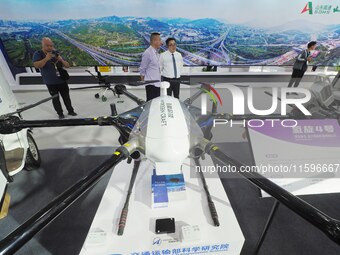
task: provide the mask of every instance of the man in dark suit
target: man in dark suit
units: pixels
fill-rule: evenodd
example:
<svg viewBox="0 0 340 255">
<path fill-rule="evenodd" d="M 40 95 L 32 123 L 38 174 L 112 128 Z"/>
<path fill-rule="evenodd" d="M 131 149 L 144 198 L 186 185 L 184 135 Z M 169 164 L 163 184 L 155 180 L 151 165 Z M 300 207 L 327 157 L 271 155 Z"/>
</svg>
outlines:
<svg viewBox="0 0 340 255">
<path fill-rule="evenodd" d="M 312 59 L 311 55 L 311 51 L 315 49 L 316 47 L 317 42 L 316 41 L 312 41 L 308 43 L 307 48 L 303 52 L 299 54 L 294 64 L 291 79 L 288 85 L 288 87 L 298 87 L 301 80 L 306 70 L 307 70 L 308 64 Z"/>
</svg>

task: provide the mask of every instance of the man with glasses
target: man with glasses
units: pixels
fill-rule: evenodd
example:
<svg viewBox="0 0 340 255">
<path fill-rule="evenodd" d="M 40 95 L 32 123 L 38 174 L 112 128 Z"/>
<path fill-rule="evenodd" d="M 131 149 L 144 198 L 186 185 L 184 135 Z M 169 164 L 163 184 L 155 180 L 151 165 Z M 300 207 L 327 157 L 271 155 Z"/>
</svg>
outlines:
<svg viewBox="0 0 340 255">
<path fill-rule="evenodd" d="M 168 48 L 168 50 L 161 54 L 160 57 L 160 67 L 162 75 L 162 81 L 167 81 L 170 83 L 170 87 L 167 90 L 167 94 L 170 96 L 174 95 L 173 96 L 179 99 L 180 85 L 180 79 L 181 73 L 183 66 L 183 60 L 182 55 L 178 52 L 176 50 L 176 42 L 175 38 L 169 38 L 166 40 L 166 44 Z"/>
</svg>

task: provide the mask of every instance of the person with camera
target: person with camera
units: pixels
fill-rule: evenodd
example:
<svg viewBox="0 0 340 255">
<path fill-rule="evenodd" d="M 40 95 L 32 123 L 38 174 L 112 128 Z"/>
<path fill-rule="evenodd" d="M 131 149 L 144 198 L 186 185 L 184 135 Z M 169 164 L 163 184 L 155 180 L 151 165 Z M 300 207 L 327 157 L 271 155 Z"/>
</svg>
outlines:
<svg viewBox="0 0 340 255">
<path fill-rule="evenodd" d="M 77 114 L 75 113 L 71 102 L 67 80 L 70 78 L 67 72 L 63 67 L 67 68 L 71 65 L 60 56 L 59 52 L 54 49 L 54 45 L 51 39 L 45 36 L 42 40 L 42 49 L 35 52 L 33 56 L 33 61 L 34 67 L 40 70 L 43 80 L 47 87 L 51 96 L 58 94 L 62 97 L 67 110 L 69 115 L 76 116 Z M 57 113 L 60 119 L 65 118 L 61 104 L 59 96 L 52 99 L 53 106 Z"/>
</svg>

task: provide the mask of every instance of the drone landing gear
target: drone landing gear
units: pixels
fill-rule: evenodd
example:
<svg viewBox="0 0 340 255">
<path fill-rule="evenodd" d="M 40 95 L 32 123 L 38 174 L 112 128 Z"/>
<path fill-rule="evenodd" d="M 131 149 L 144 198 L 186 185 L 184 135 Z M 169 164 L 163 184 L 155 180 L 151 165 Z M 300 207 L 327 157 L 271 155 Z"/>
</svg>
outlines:
<svg viewBox="0 0 340 255">
<path fill-rule="evenodd" d="M 134 165 L 133 170 L 130 181 L 129 187 L 123 209 L 122 210 L 118 226 L 118 230 L 117 235 L 122 236 L 124 232 L 125 227 L 128 213 L 128 209 L 130 197 L 132 193 L 132 191 L 135 181 L 140 165 L 141 161 L 139 157 L 138 159 L 134 160 Z"/>
<path fill-rule="evenodd" d="M 103 102 L 106 102 L 107 101 L 106 92 L 110 90 L 112 92 L 114 96 L 116 96 L 116 92 L 115 94 L 114 88 L 113 90 L 109 84 L 107 87 L 104 87 L 99 90 L 99 92 L 98 92 L 93 96 L 97 99 L 101 98 L 102 103 Z"/>
<path fill-rule="evenodd" d="M 202 171 L 199 171 L 200 177 L 202 181 L 203 185 L 207 198 L 209 208 L 211 216 L 215 226 L 217 227 L 220 226 L 220 225 L 216 208 L 210 194 L 204 175 Z M 202 169 L 200 162 L 198 157 L 194 157 L 195 164 L 200 168 L 198 169 Z"/>
</svg>

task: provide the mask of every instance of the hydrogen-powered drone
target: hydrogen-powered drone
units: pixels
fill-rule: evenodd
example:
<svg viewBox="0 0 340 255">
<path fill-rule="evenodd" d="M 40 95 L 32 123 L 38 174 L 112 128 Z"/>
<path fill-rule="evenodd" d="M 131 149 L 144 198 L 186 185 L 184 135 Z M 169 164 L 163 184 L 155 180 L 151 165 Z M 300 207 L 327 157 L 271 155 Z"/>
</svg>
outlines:
<svg viewBox="0 0 340 255">
<path fill-rule="evenodd" d="M 112 85 L 108 79 L 108 76 L 103 76 L 100 71 L 99 71 L 97 66 L 95 66 L 95 71 L 97 74 L 97 76 L 92 73 L 91 71 L 87 70 L 86 71 L 98 81 L 98 85 L 96 86 L 92 86 L 77 88 L 78 89 L 99 88 L 98 89 L 100 90 L 96 93 L 95 93 L 94 97 L 98 99 L 100 98 L 103 102 L 106 102 L 107 101 L 106 92 L 110 91 L 114 94 L 112 95 L 116 95 L 115 91 L 112 87 Z M 77 90 L 75 89 L 74 89 L 72 90 Z"/>
<path fill-rule="evenodd" d="M 200 90 L 183 102 L 175 98 L 165 95 L 168 84 L 162 83 L 161 88 L 161 96 L 147 102 L 128 92 L 125 85 L 121 84 L 112 85 L 116 95 L 124 95 L 136 102 L 139 106 L 118 115 L 115 105 L 111 104 L 111 116 L 107 117 L 45 120 L 24 120 L 14 114 L 9 114 L 0 117 L 0 133 L 5 134 L 13 133 L 25 128 L 61 127 L 66 126 L 114 126 L 120 134 L 119 139 L 121 146 L 117 148 L 112 156 L 95 169 L 87 176 L 76 183 L 56 198 L 0 242 L 0 254 L 12 254 L 19 249 L 37 233 L 64 211 L 70 205 L 89 189 L 94 186 L 103 175 L 122 161 L 126 159 L 130 162 L 134 159 L 134 164 L 128 193 L 119 223 L 118 236 L 123 234 L 128 212 L 129 199 L 140 163 L 141 157 L 145 157 L 154 163 L 157 174 L 166 174 L 168 169 L 179 170 L 184 160 L 189 157 L 193 158 L 196 164 L 200 165 L 200 158 L 207 154 L 225 164 L 235 166 L 238 170 L 244 165 L 221 151 L 219 147 L 211 142 L 213 121 L 217 118 L 232 118 L 227 114 L 219 114 L 214 103 L 211 111 L 202 116 L 200 108 L 193 106 L 193 102 L 204 93 L 211 90 L 210 85 L 203 84 Z M 325 233 L 330 239 L 340 245 L 340 222 L 330 217 L 256 172 L 238 172 L 250 182 L 266 192 L 293 211 Z M 212 219 L 215 226 L 219 227 L 218 215 L 204 179 L 204 174 L 200 174 L 204 186 Z M 253 115 L 241 115 L 232 117 L 247 120 L 260 117 Z M 285 118 L 293 116 L 270 115 L 274 118 Z"/>
<path fill-rule="evenodd" d="M 120 96 L 120 94 L 117 94 L 115 89 L 114 88 L 115 84 L 112 84 L 109 79 L 109 76 L 105 75 L 102 75 L 98 68 L 98 66 L 95 66 L 94 68 L 97 75 L 94 75 L 90 70 L 86 70 L 89 74 L 97 80 L 98 84 L 99 85 L 81 87 L 77 88 L 73 88 L 70 90 L 75 90 L 94 89 L 98 89 L 94 96 L 97 99 L 101 98 L 101 101 L 106 102 L 107 100 L 106 93 L 110 91 L 112 92 L 114 96 Z M 129 85 L 135 86 L 140 85 L 145 85 L 151 82 L 148 82 L 150 81 L 146 82 L 139 82 L 131 83 L 130 81 Z"/>
</svg>

